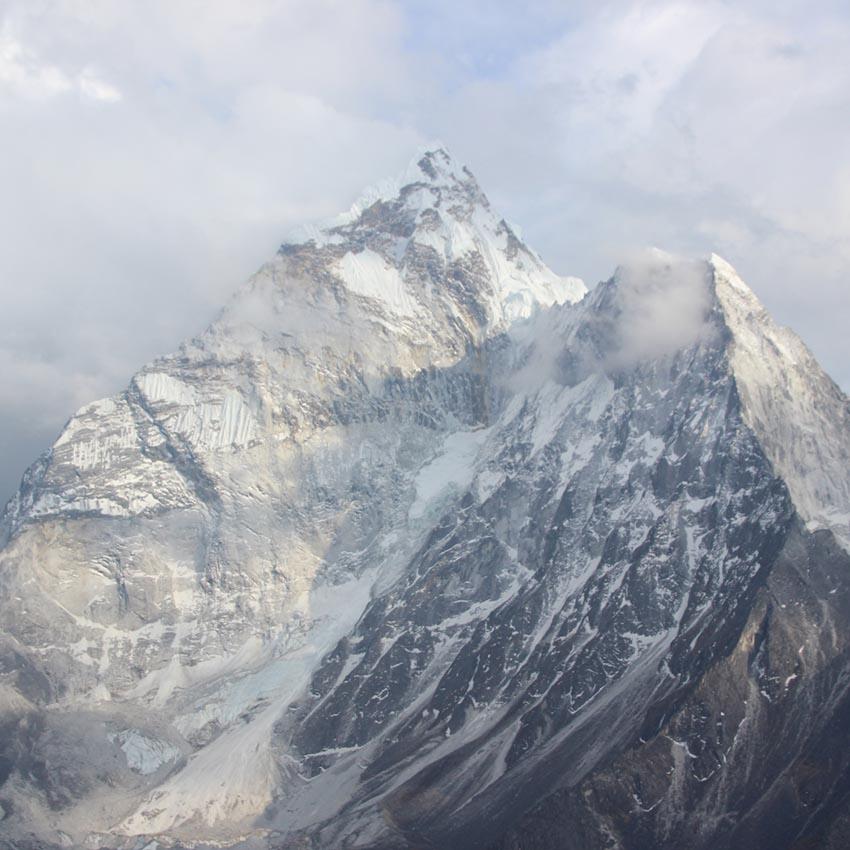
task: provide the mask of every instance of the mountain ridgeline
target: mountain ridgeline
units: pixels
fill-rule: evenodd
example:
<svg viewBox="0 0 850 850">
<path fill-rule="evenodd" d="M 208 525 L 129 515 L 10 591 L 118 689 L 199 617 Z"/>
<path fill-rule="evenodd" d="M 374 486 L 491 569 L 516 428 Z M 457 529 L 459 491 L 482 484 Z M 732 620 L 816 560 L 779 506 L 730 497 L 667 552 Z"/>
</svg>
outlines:
<svg viewBox="0 0 850 850">
<path fill-rule="evenodd" d="M 254 850 L 679 850 L 845 848 L 850 840 L 850 404 L 794 333 L 776 325 L 731 266 L 717 256 L 695 262 L 649 250 L 588 292 L 580 280 L 556 275 L 493 208 L 469 171 L 438 147 L 421 153 L 399 179 L 370 191 L 339 219 L 297 232 L 233 297 L 205 332 L 138 372 L 122 394 L 83 406 L 29 471 L 3 515 L 0 536 L 0 846 L 15 848 L 233 847 Z"/>
</svg>

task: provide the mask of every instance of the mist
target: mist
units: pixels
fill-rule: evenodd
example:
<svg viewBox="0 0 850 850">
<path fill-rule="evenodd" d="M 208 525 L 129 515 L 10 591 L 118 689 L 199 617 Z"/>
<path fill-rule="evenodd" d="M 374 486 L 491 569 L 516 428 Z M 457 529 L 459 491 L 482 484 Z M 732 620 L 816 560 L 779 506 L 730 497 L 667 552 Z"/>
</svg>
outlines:
<svg viewBox="0 0 850 850">
<path fill-rule="evenodd" d="M 632 255 L 616 272 L 616 298 L 621 314 L 618 322 L 619 336 L 615 350 L 606 366 L 613 369 L 626 368 L 639 362 L 666 356 L 708 339 L 713 327 L 708 320 L 712 302 L 711 280 L 707 262 L 674 256 L 652 248 Z"/>
</svg>

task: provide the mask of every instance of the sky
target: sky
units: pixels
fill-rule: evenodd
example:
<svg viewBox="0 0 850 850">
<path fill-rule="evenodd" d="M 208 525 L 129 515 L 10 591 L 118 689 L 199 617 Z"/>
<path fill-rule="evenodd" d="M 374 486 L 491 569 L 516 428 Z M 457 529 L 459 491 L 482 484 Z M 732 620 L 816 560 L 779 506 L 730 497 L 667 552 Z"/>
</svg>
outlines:
<svg viewBox="0 0 850 850">
<path fill-rule="evenodd" d="M 292 227 L 346 210 L 365 186 L 401 171 L 418 147 L 438 138 L 474 172 L 493 204 L 558 273 L 582 276 L 589 285 L 609 277 L 620 260 L 648 245 L 695 257 L 715 251 L 732 262 L 780 323 L 793 326 L 844 390 L 850 389 L 850 13 L 846 2 L 781 0 L 645 0 L 534 2 L 409 0 L 0 0 L 0 503 L 13 493 L 25 468 L 54 441 L 67 418 L 83 403 L 120 391 L 140 366 L 203 329 L 238 284 L 270 257 Z"/>
</svg>

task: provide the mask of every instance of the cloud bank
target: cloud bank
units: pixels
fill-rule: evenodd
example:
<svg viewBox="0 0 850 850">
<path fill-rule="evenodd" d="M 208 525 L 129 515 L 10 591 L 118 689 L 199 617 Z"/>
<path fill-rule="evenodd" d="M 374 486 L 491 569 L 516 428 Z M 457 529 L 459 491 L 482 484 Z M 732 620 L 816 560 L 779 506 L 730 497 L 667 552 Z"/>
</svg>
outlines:
<svg viewBox="0 0 850 850">
<path fill-rule="evenodd" d="M 850 387 L 850 342 L 844 326 L 850 311 L 850 60 L 850 15 L 844 3 L 695 0 L 487 3 L 291 0 L 151 0 L 143 4 L 88 0 L 7 0 L 0 8 L 0 283 L 3 309 L 0 313 L 0 501 L 9 496 L 25 466 L 52 441 L 66 417 L 82 403 L 119 390 L 140 365 L 203 327 L 231 290 L 267 258 L 292 226 L 345 210 L 363 186 L 401 169 L 417 145 L 438 136 L 471 166 L 501 211 L 523 225 L 526 238 L 557 271 L 593 281 L 607 277 L 624 256 L 650 243 L 681 254 L 719 253 L 731 260 L 776 316 L 799 332 L 839 383 Z"/>
</svg>

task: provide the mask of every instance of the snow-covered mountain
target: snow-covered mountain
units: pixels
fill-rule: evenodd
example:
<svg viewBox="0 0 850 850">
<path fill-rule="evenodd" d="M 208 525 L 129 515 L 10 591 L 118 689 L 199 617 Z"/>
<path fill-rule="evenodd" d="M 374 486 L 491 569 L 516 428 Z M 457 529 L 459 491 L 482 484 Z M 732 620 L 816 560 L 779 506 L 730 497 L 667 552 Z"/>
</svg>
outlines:
<svg viewBox="0 0 850 850">
<path fill-rule="evenodd" d="M 795 335 L 775 324 L 731 267 L 718 257 L 694 262 L 651 251 L 593 289 L 553 273 L 492 208 L 470 172 L 437 147 L 419 155 L 400 179 L 372 190 L 336 221 L 298 232 L 240 289 L 205 333 L 139 371 L 124 394 L 83 407 L 29 472 L 4 515 L 0 556 L 0 840 L 21 847 L 238 846 L 256 848 L 602 848 L 793 846 L 797 840 L 842 847 L 848 821 L 847 639 L 850 608 L 850 405 Z"/>
</svg>

